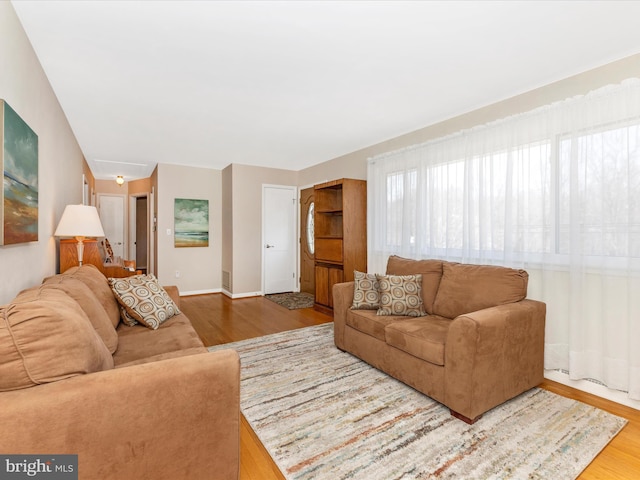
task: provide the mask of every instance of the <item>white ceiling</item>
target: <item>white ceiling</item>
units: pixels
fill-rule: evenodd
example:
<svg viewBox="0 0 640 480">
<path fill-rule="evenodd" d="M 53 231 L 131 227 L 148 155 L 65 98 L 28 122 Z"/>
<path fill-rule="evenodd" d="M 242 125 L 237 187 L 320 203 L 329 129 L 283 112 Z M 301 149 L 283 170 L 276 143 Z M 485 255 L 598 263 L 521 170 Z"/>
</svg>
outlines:
<svg viewBox="0 0 640 480">
<path fill-rule="evenodd" d="M 14 1 L 13 4 L 96 178 L 109 179 L 121 174 L 127 179 L 147 177 L 158 162 L 220 169 L 234 163 L 298 170 L 510 97 L 640 51 L 640 1 L 478 1 L 466 2 L 444 1 L 277 1 Z"/>
</svg>

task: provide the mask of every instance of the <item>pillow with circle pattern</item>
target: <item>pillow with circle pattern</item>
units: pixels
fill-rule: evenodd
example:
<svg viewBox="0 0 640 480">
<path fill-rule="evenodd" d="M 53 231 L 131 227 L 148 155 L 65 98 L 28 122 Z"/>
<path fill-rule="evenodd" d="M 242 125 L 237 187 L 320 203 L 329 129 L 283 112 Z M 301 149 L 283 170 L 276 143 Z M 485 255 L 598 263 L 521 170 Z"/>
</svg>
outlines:
<svg viewBox="0 0 640 480">
<path fill-rule="evenodd" d="M 138 324 L 138 321 L 130 315 L 128 313 L 125 307 L 120 304 L 119 303 L 120 317 L 123 323 L 129 326 L 134 326 Z"/>
<path fill-rule="evenodd" d="M 159 284 L 153 274 L 118 278 L 109 278 L 108 280 L 116 298 L 121 306 L 131 318 L 147 327 L 155 330 L 164 322 L 170 318 L 181 313 L 177 306 L 165 290 Z M 130 325 L 130 319 L 123 318 L 124 322 Z"/>
<path fill-rule="evenodd" d="M 377 310 L 380 306 L 379 302 L 378 281 L 375 274 L 370 274 L 357 271 L 354 271 L 354 294 L 351 309 L 355 310 L 359 309 L 368 310 Z"/>
<path fill-rule="evenodd" d="M 421 293 L 422 275 L 404 275 L 400 276 L 392 275 L 382 275 L 376 274 L 379 285 L 380 305 L 376 315 L 397 315 L 419 317 L 427 314 L 424 308 Z"/>
</svg>

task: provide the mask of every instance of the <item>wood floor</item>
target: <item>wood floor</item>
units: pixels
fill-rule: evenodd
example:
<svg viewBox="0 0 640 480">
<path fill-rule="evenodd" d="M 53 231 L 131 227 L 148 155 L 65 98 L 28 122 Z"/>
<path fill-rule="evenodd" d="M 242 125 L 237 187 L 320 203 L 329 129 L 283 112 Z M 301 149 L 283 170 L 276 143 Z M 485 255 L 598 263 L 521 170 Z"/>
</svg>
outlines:
<svg viewBox="0 0 640 480">
<path fill-rule="evenodd" d="M 221 294 L 181 297 L 181 308 L 190 319 L 204 343 L 208 346 L 232 342 L 274 333 L 330 322 L 333 318 L 312 309 L 289 310 L 261 297 L 232 300 Z M 627 425 L 594 460 L 578 479 L 640 479 L 640 411 L 618 404 L 546 379 L 540 386 L 553 392 L 597 407 L 630 420 Z M 241 480 L 285 480 L 243 416 L 241 430 Z"/>
</svg>

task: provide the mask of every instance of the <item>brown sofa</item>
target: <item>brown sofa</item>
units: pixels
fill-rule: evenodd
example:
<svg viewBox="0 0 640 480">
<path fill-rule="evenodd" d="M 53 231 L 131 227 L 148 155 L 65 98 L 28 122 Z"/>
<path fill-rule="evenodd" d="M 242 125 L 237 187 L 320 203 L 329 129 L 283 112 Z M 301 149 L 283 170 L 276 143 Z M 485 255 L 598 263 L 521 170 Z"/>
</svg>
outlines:
<svg viewBox="0 0 640 480">
<path fill-rule="evenodd" d="M 337 347 L 356 356 L 450 408 L 452 415 L 472 424 L 486 411 L 539 384 L 543 379 L 543 357 L 546 304 L 526 298 L 528 275 L 525 271 L 495 266 L 470 265 L 437 260 L 412 260 L 391 255 L 387 265 L 387 275 L 420 275 L 422 279 L 421 299 L 427 316 L 379 316 L 375 310 L 353 309 L 354 282 L 336 284 L 333 288 L 335 341 Z"/>
<path fill-rule="evenodd" d="M 207 352 L 187 317 L 181 313 L 169 319 L 156 330 L 139 325 L 128 326 L 120 322 L 119 307 L 106 278 L 93 265 L 85 265 L 44 280 L 43 284 L 20 293 L 11 303 L 0 308 L 0 454 L 78 454 L 79 479 L 235 479 L 239 478 L 239 357 L 235 351 Z M 179 295 L 176 287 L 167 287 L 167 291 L 179 308 Z"/>
</svg>

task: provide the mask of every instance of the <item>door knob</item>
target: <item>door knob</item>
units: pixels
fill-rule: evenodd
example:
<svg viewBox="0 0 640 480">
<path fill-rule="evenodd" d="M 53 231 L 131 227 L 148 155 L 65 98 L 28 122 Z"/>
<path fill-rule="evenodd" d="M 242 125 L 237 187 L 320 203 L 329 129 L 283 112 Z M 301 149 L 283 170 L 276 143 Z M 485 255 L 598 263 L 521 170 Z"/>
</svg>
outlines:
<svg viewBox="0 0 640 480">
<path fill-rule="evenodd" d="M 266 248 L 274 248 L 274 246 L 272 245 L 266 244 Z"/>
</svg>

